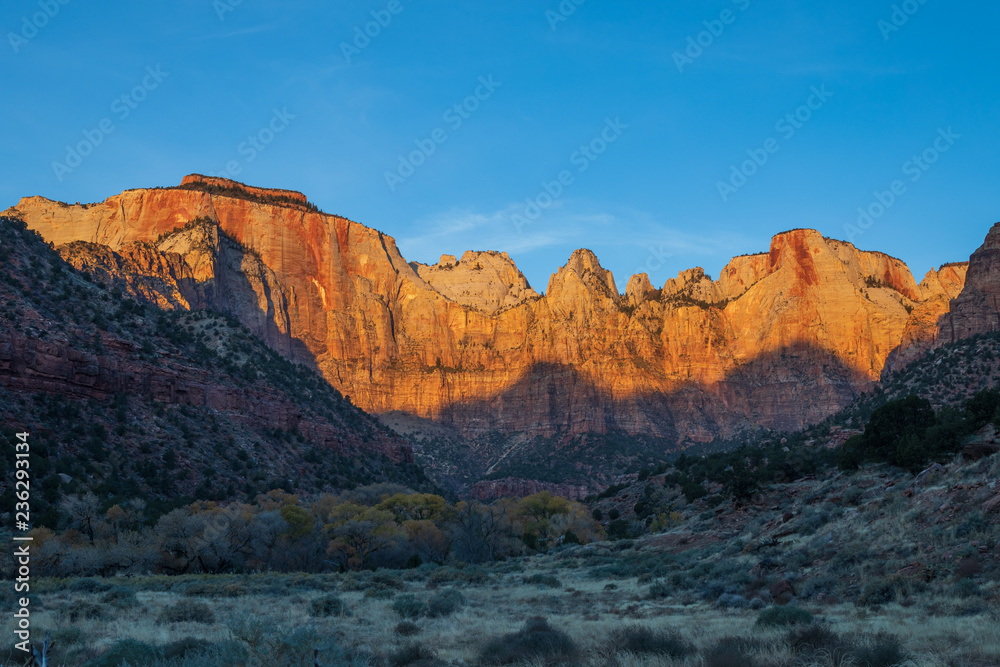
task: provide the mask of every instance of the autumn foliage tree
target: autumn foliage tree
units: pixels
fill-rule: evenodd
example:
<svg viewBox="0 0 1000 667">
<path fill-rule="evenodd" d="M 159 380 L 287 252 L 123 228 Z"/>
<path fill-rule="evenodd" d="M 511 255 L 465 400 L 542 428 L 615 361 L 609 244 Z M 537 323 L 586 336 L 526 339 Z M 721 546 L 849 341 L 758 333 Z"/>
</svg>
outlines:
<svg viewBox="0 0 1000 667">
<path fill-rule="evenodd" d="M 257 496 L 255 503 L 200 501 L 165 513 L 150 527 L 144 523 L 142 501 L 118 502 L 105 508 L 94 494 L 68 497 L 62 502 L 64 525 L 60 532 L 47 531 L 38 533 L 39 574 L 70 576 L 157 572 L 168 574 L 286 571 L 360 570 L 381 567 L 399 568 L 452 561 L 472 563 L 494 561 L 535 548 L 546 549 L 564 542 L 586 542 L 603 536 L 600 527 L 581 505 L 545 492 L 521 499 L 504 499 L 493 503 L 465 502 L 450 504 L 442 496 L 411 492 L 397 485 L 383 484 L 307 500 L 279 489 Z"/>
</svg>

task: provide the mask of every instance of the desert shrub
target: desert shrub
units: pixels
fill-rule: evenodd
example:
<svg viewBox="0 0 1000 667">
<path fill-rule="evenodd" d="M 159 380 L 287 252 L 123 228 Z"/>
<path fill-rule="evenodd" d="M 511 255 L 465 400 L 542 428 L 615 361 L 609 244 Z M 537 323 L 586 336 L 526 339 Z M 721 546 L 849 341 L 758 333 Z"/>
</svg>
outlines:
<svg viewBox="0 0 1000 667">
<path fill-rule="evenodd" d="M 667 629 L 655 630 L 646 626 L 636 625 L 627 625 L 612 631 L 608 644 L 608 648 L 613 651 L 625 651 L 636 654 L 647 654 L 667 656 L 674 658 L 684 658 L 690 650 L 677 631 Z"/>
<path fill-rule="evenodd" d="M 909 589 L 909 582 L 898 576 L 892 576 L 878 578 L 869 582 L 864 586 L 860 595 L 855 601 L 856 605 L 865 607 L 876 606 L 893 602 L 900 596 L 905 595 Z"/>
<path fill-rule="evenodd" d="M 433 586 L 450 583 L 459 579 L 460 572 L 454 568 L 445 565 L 434 570 L 427 579 L 428 585 Z"/>
<path fill-rule="evenodd" d="M 461 592 L 455 589 L 446 589 L 434 595 L 428 600 L 425 613 L 431 618 L 435 618 L 448 616 L 454 613 L 463 607 L 466 603 L 466 598 Z"/>
<path fill-rule="evenodd" d="M 862 489 L 852 486 L 845 490 L 842 498 L 844 503 L 850 505 L 856 505 L 864 492 Z"/>
<path fill-rule="evenodd" d="M 396 625 L 394 631 L 401 636 L 412 636 L 419 634 L 420 630 L 419 626 L 411 621 L 403 621 Z"/>
<path fill-rule="evenodd" d="M 758 664 L 751 654 L 759 645 L 756 641 L 738 637 L 723 637 L 713 646 L 704 653 L 704 667 L 758 667 Z"/>
<path fill-rule="evenodd" d="M 558 578 L 552 575 L 539 574 L 535 574 L 524 578 L 524 583 L 543 587 L 556 588 L 562 588 L 562 583 Z"/>
<path fill-rule="evenodd" d="M 105 605 L 84 601 L 78 601 L 61 610 L 60 615 L 66 620 L 70 622 L 76 622 L 84 620 L 100 620 L 108 618 L 110 615 L 109 611 Z"/>
<path fill-rule="evenodd" d="M 520 630 L 491 640 L 484 645 L 480 652 L 479 658 L 481 665 L 506 665 L 543 659 L 548 664 L 572 663 L 579 657 L 579 649 L 570 636 L 563 632 L 550 626 L 545 618 L 536 617 L 527 621 Z"/>
<path fill-rule="evenodd" d="M 340 648 L 332 635 L 320 633 L 315 626 L 308 624 L 296 628 L 289 632 L 282 632 L 267 652 L 269 660 L 266 664 L 311 667 L 316 664 L 316 660 L 325 665 L 352 665 L 351 656 Z"/>
<path fill-rule="evenodd" d="M 394 590 L 403 590 L 405 587 L 405 582 L 400 577 L 381 572 L 373 574 L 368 580 L 367 585 L 368 588 L 377 588 L 375 587 L 388 588 Z"/>
<path fill-rule="evenodd" d="M 168 623 L 191 622 L 205 624 L 211 624 L 215 622 L 215 618 L 214 613 L 208 605 L 191 600 L 184 599 L 169 607 L 164 608 L 159 615 L 159 621 Z"/>
<path fill-rule="evenodd" d="M 608 525 L 606 531 L 609 538 L 614 539 L 625 539 L 631 536 L 631 531 L 628 522 L 622 519 L 614 519 Z"/>
<path fill-rule="evenodd" d="M 688 502 L 693 502 L 698 499 L 706 496 L 708 493 L 705 489 L 702 484 L 687 479 L 682 485 L 682 492 Z"/>
<path fill-rule="evenodd" d="M 205 642 L 200 640 L 182 640 L 165 646 L 163 659 L 150 663 L 150 667 L 245 667 L 249 662 L 249 655 L 246 648 L 238 642 L 231 640 L 226 640 L 214 643 Z M 183 649 L 182 644 L 190 642 L 190 647 L 178 654 L 166 657 L 173 650 Z M 201 648 L 194 648 L 195 643 L 202 644 Z"/>
<path fill-rule="evenodd" d="M 417 618 L 427 612 L 427 604 L 412 594 L 405 594 L 397 597 L 392 604 L 392 609 L 401 617 L 405 619 L 412 619 Z"/>
<path fill-rule="evenodd" d="M 951 594 L 960 598 L 971 598 L 981 596 L 982 593 L 977 583 L 973 579 L 967 578 L 959 581 L 951 587 Z"/>
<path fill-rule="evenodd" d="M 51 631 L 50 635 L 54 645 L 61 647 L 66 647 L 86 643 L 86 636 L 81 628 L 71 626 L 58 628 Z"/>
<path fill-rule="evenodd" d="M 364 596 L 369 598 L 380 599 L 388 599 L 394 596 L 396 592 L 405 588 L 405 583 L 400 577 L 379 573 L 374 575 L 368 580 L 364 586 Z"/>
<path fill-rule="evenodd" d="M 162 657 L 166 660 L 172 660 L 181 659 L 194 654 L 200 654 L 210 647 L 210 642 L 203 639 L 187 637 L 169 643 L 162 647 Z"/>
<path fill-rule="evenodd" d="M 314 617 L 349 616 L 350 613 L 345 603 L 336 594 L 329 594 L 312 600 L 310 607 L 310 615 Z"/>
<path fill-rule="evenodd" d="M 153 645 L 129 638 L 117 640 L 104 654 L 86 663 L 86 667 L 120 667 L 124 664 L 133 665 L 147 665 L 158 659 L 158 651 Z"/>
<path fill-rule="evenodd" d="M 390 655 L 388 659 L 390 667 L 434 667 L 446 665 L 442 661 L 438 660 L 436 655 L 432 650 L 417 643 L 413 643 L 401 648 Z"/>
<path fill-rule="evenodd" d="M 244 612 L 231 614 L 226 622 L 226 626 L 233 638 L 238 640 L 255 649 L 261 646 L 271 630 L 265 617 L 251 612 Z"/>
<path fill-rule="evenodd" d="M 84 593 L 98 593 L 105 592 L 111 589 L 112 585 L 90 577 L 85 577 L 73 581 L 68 584 L 66 589 L 70 591 Z"/>
<path fill-rule="evenodd" d="M 894 667 L 908 661 L 907 656 L 898 637 L 887 633 L 880 633 L 871 637 L 866 644 L 855 650 L 855 666 L 860 667 Z"/>
<path fill-rule="evenodd" d="M 785 606 L 772 606 L 762 611 L 757 618 L 756 625 L 763 627 L 772 626 L 785 626 L 812 623 L 813 618 L 812 614 L 805 610 L 791 605 Z"/>
<path fill-rule="evenodd" d="M 715 603 L 717 607 L 724 608 L 730 608 L 739 609 L 748 607 L 749 603 L 746 598 L 738 594 L 724 593 L 718 597 Z"/>
<path fill-rule="evenodd" d="M 829 513 L 821 510 L 809 510 L 805 515 L 800 518 L 796 525 L 797 530 L 801 535 L 806 536 L 812 535 L 824 525 L 829 522 L 830 517 Z"/>
<path fill-rule="evenodd" d="M 809 655 L 819 652 L 823 652 L 833 658 L 836 664 L 849 652 L 850 648 L 840 637 L 826 626 L 819 623 L 813 623 L 806 625 L 799 625 L 789 630 L 786 636 L 786 640 L 793 651 L 797 654 L 803 653 Z"/>
<path fill-rule="evenodd" d="M 646 595 L 646 599 L 659 599 L 669 597 L 671 593 L 671 587 L 665 582 L 661 580 L 660 581 L 656 581 L 648 588 Z"/>
<path fill-rule="evenodd" d="M 132 588 L 125 586 L 115 586 L 101 596 L 100 601 L 120 609 L 124 609 L 133 607 L 137 605 L 138 601 Z"/>
</svg>

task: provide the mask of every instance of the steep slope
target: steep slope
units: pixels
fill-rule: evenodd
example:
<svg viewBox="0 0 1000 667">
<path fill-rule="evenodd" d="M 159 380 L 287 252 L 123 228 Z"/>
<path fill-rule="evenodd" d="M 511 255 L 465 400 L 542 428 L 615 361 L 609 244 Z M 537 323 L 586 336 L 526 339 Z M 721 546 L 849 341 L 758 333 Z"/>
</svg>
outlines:
<svg viewBox="0 0 1000 667">
<path fill-rule="evenodd" d="M 963 289 L 951 305 L 950 312 L 942 318 L 938 333 L 938 338 L 941 344 L 957 341 L 971 336 L 1000 330 L 1000 223 L 996 223 L 990 231 L 984 244 L 970 258 L 967 278 Z"/>
<path fill-rule="evenodd" d="M 128 191 L 93 206 L 68 206 L 36 197 L 24 199 L 12 210 L 57 247 L 82 241 L 113 250 L 126 264 L 89 245 L 60 249 L 75 265 L 114 274 L 124 287 L 173 308 L 212 306 L 233 314 L 285 355 L 314 367 L 365 411 L 380 413 L 397 411 L 435 420 L 476 438 L 499 432 L 551 437 L 592 433 L 632 433 L 684 444 L 722 438 L 754 425 L 792 430 L 834 413 L 877 380 L 890 354 L 903 342 L 930 339 L 947 289 L 917 286 L 904 263 L 881 253 L 864 252 L 811 230 L 795 230 L 775 236 L 767 253 L 734 258 L 714 282 L 699 269 L 683 272 L 656 291 L 645 276 L 632 277 L 624 298 L 592 252 L 580 249 L 552 277 L 543 298 L 534 293 L 509 259 L 494 253 L 467 253 L 460 262 L 446 257 L 434 267 L 407 264 L 390 237 L 340 217 L 320 214 L 298 193 L 271 191 L 193 175 L 179 188 Z M 198 218 L 206 229 L 197 236 L 187 223 Z M 962 277 L 956 270 L 946 278 L 952 291 Z"/>
<path fill-rule="evenodd" d="M 277 487 L 309 495 L 369 482 L 394 481 L 430 486 L 413 462 L 410 445 L 344 399 L 317 374 L 287 361 L 264 345 L 236 320 L 208 311 L 166 313 L 129 298 L 117 290 L 71 268 L 34 233 L 15 220 L 0 217 L 0 413 L 8 437 L 13 429 L 31 432 L 33 478 L 40 492 L 32 497 L 34 512 L 52 527 L 58 519 L 54 504 L 65 493 L 93 491 L 103 498 L 144 498 L 151 511 L 198 498 L 225 500 L 250 497 Z M 3 475 L 4 500 L 9 500 L 11 475 Z M 4 466 L 13 465 L 13 450 L 6 453 Z M 112 255 L 108 262 L 125 262 L 121 256 Z"/>
</svg>

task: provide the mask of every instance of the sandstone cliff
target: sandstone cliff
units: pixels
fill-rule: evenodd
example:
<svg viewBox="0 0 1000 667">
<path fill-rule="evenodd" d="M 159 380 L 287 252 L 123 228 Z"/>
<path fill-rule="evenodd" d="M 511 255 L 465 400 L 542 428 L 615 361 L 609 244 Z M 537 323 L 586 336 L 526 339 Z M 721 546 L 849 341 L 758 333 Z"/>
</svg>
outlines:
<svg viewBox="0 0 1000 667">
<path fill-rule="evenodd" d="M 942 318 L 938 331 L 938 342 L 943 345 L 976 335 L 1000 330 L 1000 223 L 996 223 L 990 231 L 983 245 L 970 258 L 967 277 L 962 291 L 953 301 L 949 312 Z"/>
<path fill-rule="evenodd" d="M 64 467 L 84 490 L 109 484 L 102 493 L 130 493 L 149 501 L 198 493 L 201 498 L 232 500 L 287 484 L 308 493 L 335 491 L 367 480 L 421 482 L 410 444 L 346 401 L 315 373 L 290 363 L 232 319 L 200 311 L 188 312 L 177 286 L 190 278 L 182 258 L 135 246 L 121 256 L 103 246 L 76 246 L 73 251 L 96 262 L 115 279 L 106 281 L 68 270 L 63 259 L 19 223 L 0 215 L 0 349 L 0 420 L 31 430 L 39 459 Z M 121 294 L 121 285 L 154 289 L 149 302 L 162 294 L 172 297 L 179 313 L 165 313 Z M 161 284 L 139 278 L 128 284 L 113 270 L 139 268 L 166 276 Z M 259 488 L 254 483 L 265 481 L 276 485 Z M 84 466 L 75 471 L 69 461 L 78 461 Z"/>
<path fill-rule="evenodd" d="M 733 258 L 714 282 L 700 268 L 684 272 L 657 291 L 644 275 L 629 279 L 625 297 L 591 251 L 579 250 L 551 278 L 544 297 L 536 294 L 506 255 L 467 252 L 460 261 L 446 256 L 435 267 L 406 263 L 390 237 L 346 219 L 313 211 L 285 192 L 255 189 L 252 195 L 234 196 L 235 185 L 211 188 L 190 176 L 184 189 L 131 190 L 90 206 L 69 206 L 37 197 L 24 199 L 10 211 L 57 246 L 82 241 L 104 247 L 75 245 L 61 250 L 75 264 L 117 275 L 124 287 L 173 308 L 210 306 L 233 313 L 282 353 L 314 366 L 358 405 L 369 412 L 400 411 L 437 420 L 474 435 L 497 430 L 543 435 L 624 431 L 684 442 L 707 441 L 752 425 L 795 429 L 835 412 L 879 378 L 888 357 L 902 343 L 931 339 L 947 297 L 962 283 L 962 270 L 953 267 L 918 286 L 903 262 L 801 229 L 775 235 L 768 253 Z M 212 223 L 196 237 L 187 222 L 200 218 Z"/>
</svg>

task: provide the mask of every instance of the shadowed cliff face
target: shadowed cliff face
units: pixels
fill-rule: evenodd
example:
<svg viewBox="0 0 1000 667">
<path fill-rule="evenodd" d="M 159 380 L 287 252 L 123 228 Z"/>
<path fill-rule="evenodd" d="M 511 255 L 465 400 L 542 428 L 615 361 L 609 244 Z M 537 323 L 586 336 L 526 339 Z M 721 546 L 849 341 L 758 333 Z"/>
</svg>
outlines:
<svg viewBox="0 0 1000 667">
<path fill-rule="evenodd" d="M 69 206 L 36 197 L 25 199 L 10 211 L 57 246 L 86 240 L 60 251 L 75 264 L 119 275 L 129 288 L 168 308 L 215 307 L 233 313 L 282 353 L 317 366 L 327 379 L 369 412 L 401 411 L 450 424 L 469 434 L 501 430 L 538 434 L 622 431 L 686 441 L 705 441 L 751 423 L 794 429 L 834 413 L 878 378 L 890 354 L 904 342 L 934 340 L 940 312 L 965 275 L 956 268 L 918 286 L 904 263 L 881 253 L 864 252 L 811 230 L 795 230 L 775 236 L 767 253 L 734 258 L 714 282 L 699 269 L 686 271 L 655 290 L 644 275 L 630 278 L 625 296 L 620 296 L 614 278 L 589 250 L 578 250 L 551 278 L 544 297 L 533 292 L 509 258 L 496 253 L 468 253 L 460 260 L 446 257 L 435 267 L 407 264 L 390 237 L 343 218 L 313 212 L 302 206 L 265 203 L 269 190 L 254 189 L 255 201 L 201 191 L 190 181 L 185 189 L 131 190 L 90 206 Z M 212 223 L 200 231 L 184 225 L 201 216 Z"/>
<path fill-rule="evenodd" d="M 968 275 L 961 293 L 955 298 L 948 313 L 942 317 L 938 333 L 938 342 L 942 345 L 978 335 L 1000 330 L 1000 223 L 996 223 L 991 229 L 983 245 L 971 256 L 968 268 Z"/>
</svg>

